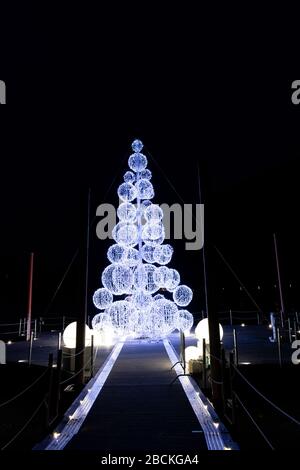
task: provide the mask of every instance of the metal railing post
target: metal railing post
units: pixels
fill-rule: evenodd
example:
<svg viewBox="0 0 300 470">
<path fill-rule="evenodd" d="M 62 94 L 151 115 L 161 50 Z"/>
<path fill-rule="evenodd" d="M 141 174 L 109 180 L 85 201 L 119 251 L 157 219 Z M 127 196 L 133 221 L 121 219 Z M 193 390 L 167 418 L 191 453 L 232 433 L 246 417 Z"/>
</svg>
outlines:
<svg viewBox="0 0 300 470">
<path fill-rule="evenodd" d="M 29 346 L 28 359 L 28 363 L 29 367 L 31 365 L 32 355 L 33 341 L 34 337 L 34 333 L 35 332 L 31 331 L 30 338 Z"/>
<path fill-rule="evenodd" d="M 278 348 L 278 352 L 279 366 L 282 367 L 282 357 L 281 344 L 280 329 L 278 326 L 277 331 L 277 338 Z"/>
<path fill-rule="evenodd" d="M 207 369 L 206 352 L 206 342 L 204 337 L 203 339 L 202 347 L 203 351 L 203 388 L 206 389 L 207 387 Z"/>
<path fill-rule="evenodd" d="M 91 364 L 90 363 L 91 372 L 90 370 L 91 374 L 91 379 L 94 375 L 94 336 L 92 333 L 91 338 L 91 348 L 90 352 L 91 354 L 90 358 Z"/>
<path fill-rule="evenodd" d="M 234 354 L 235 364 L 237 367 L 239 363 L 238 346 L 237 333 L 235 327 L 233 330 L 233 334 L 234 350 Z"/>
</svg>

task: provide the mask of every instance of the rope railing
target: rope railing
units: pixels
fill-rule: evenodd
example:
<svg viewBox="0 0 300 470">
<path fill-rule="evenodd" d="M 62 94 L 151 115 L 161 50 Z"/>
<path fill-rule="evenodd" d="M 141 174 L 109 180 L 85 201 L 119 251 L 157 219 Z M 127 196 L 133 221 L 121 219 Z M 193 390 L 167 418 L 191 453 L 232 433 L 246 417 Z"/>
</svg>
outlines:
<svg viewBox="0 0 300 470">
<path fill-rule="evenodd" d="M 269 399 L 256 388 L 241 372 L 234 364 L 233 367 L 235 371 L 247 384 L 250 388 L 270 405 L 274 408 L 280 413 L 284 416 L 289 419 L 297 425 L 300 426 L 300 422 L 296 419 L 287 413 Z"/>
<path fill-rule="evenodd" d="M 72 376 L 62 381 L 61 381 L 59 385 L 63 385 L 69 381 L 73 379 L 83 371 L 87 366 L 87 365 L 91 363 L 91 358 L 88 358 L 88 359 L 81 369 L 74 374 L 72 374 Z M 98 351 L 98 347 L 97 346 L 96 351 L 94 354 L 94 362 L 97 356 Z"/>
<path fill-rule="evenodd" d="M 0 404 L 0 408 L 4 407 L 5 406 L 14 401 L 24 394 L 29 390 L 37 383 L 41 380 L 41 378 L 45 376 L 48 371 L 48 369 L 46 369 L 36 380 L 22 391 L 10 399 Z"/>
<path fill-rule="evenodd" d="M 253 424 L 261 435 L 268 445 L 272 450 L 276 450 L 275 449 L 260 427 L 247 409 L 246 407 L 241 400 L 238 395 L 234 392 L 234 394 L 235 398 L 240 405 L 243 409 Z"/>
<path fill-rule="evenodd" d="M 45 395 L 43 399 L 30 417 L 23 426 L 5 445 L 1 447 L 1 451 L 5 450 L 8 447 L 18 438 L 27 427 L 37 414 L 44 404 L 46 400 L 47 395 Z"/>
</svg>

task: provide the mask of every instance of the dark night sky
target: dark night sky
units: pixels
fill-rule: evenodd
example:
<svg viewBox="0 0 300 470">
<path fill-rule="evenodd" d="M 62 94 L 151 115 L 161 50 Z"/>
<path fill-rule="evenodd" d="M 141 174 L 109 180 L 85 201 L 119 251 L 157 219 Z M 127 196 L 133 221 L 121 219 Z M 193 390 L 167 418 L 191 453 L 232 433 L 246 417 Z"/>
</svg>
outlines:
<svg viewBox="0 0 300 470">
<path fill-rule="evenodd" d="M 237 26 L 236 32 L 216 39 L 214 33 L 218 25 L 207 33 L 204 17 L 195 18 L 192 11 L 183 11 L 175 6 L 167 12 L 136 12 L 128 22 L 120 10 L 107 14 L 85 10 L 83 14 L 73 8 L 31 7 L 8 13 L 10 27 L 3 35 L 4 44 L 0 77 L 6 80 L 9 105 L 1 117 L 1 180 L 0 191 L 1 229 L 0 270 L 1 316 L 18 315 L 26 309 L 27 253 L 33 250 L 36 254 L 33 313 L 43 314 L 59 281 L 78 246 L 82 246 L 87 188 L 92 187 L 92 214 L 103 199 L 112 180 L 117 177 L 105 201 L 115 203 L 117 186 L 121 181 L 131 140 L 140 137 L 186 203 L 198 203 L 197 168 L 199 163 L 210 222 L 210 236 L 257 299 L 267 309 L 275 307 L 276 295 L 271 289 L 276 280 L 272 233 L 277 231 L 285 290 L 292 281 L 293 292 L 287 296 L 290 307 L 300 307 L 298 267 L 299 263 L 298 192 L 299 159 L 298 124 L 300 110 L 290 103 L 290 85 L 297 76 L 281 75 L 273 69 L 274 51 L 270 51 L 268 41 L 262 42 L 241 36 L 244 25 Z M 185 252 L 183 242 L 176 242 L 174 264 L 182 274 L 182 279 L 196 291 L 193 310 L 204 308 L 201 252 Z M 83 303 L 82 258 L 79 254 L 49 312 L 79 312 Z M 226 286 L 227 299 L 218 298 L 220 306 L 249 308 L 253 307 L 239 290 L 239 286 L 215 255 L 211 260 L 218 286 Z M 98 286 L 100 273 L 106 265 L 105 254 L 109 244 L 96 239 L 94 225 L 91 238 L 90 292 Z M 180 201 L 159 170 L 149 158 L 158 203 Z M 263 286 L 264 296 L 260 299 L 256 290 L 257 282 Z"/>
</svg>

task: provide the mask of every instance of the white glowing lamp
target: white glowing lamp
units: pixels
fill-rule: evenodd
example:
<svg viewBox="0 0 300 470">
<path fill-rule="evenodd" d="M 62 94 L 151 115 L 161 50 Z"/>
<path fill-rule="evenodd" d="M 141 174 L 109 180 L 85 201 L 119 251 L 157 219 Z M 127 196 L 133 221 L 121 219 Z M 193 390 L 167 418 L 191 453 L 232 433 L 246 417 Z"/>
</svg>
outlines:
<svg viewBox="0 0 300 470">
<path fill-rule="evenodd" d="M 210 342 L 209 335 L 209 330 L 208 319 L 204 317 L 198 324 L 195 329 L 195 335 L 201 343 L 204 338 L 207 344 L 211 343 Z M 223 329 L 221 325 L 222 324 L 219 324 L 219 328 L 220 340 L 222 340 L 223 336 Z"/>
<path fill-rule="evenodd" d="M 77 322 L 71 322 L 65 329 L 63 333 L 63 339 L 65 347 L 71 349 L 76 348 L 76 338 L 77 326 Z M 91 332 L 90 328 L 86 325 L 85 338 L 85 346 L 90 346 L 91 344 Z"/>
<path fill-rule="evenodd" d="M 188 346 L 185 350 L 185 360 L 187 364 L 188 364 L 190 360 L 196 360 L 200 358 L 201 354 L 201 352 L 199 348 L 195 346 Z"/>
</svg>

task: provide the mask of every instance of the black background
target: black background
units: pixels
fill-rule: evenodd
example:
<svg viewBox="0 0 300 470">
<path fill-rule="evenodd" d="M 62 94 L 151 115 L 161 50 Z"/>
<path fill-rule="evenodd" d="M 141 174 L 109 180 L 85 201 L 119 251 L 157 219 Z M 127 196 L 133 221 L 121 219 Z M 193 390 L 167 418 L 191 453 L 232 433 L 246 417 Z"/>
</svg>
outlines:
<svg viewBox="0 0 300 470">
<path fill-rule="evenodd" d="M 109 11 L 98 9 L 90 3 L 39 4 L 14 2 L 2 9 L 1 63 L 0 78 L 6 81 L 8 106 L 1 108 L 0 265 L 0 296 L 1 318 L 6 319 L 26 312 L 28 252 L 35 251 L 33 312 L 37 315 L 61 313 L 77 314 L 83 307 L 84 254 L 80 251 L 53 303 L 49 304 L 55 290 L 78 247 L 83 248 L 87 187 L 92 188 L 92 216 L 101 202 L 117 203 L 117 187 L 122 179 L 133 138 L 140 137 L 160 168 L 149 157 L 157 203 L 199 203 L 197 169 L 199 164 L 209 229 L 209 242 L 215 243 L 264 311 L 278 307 L 278 294 L 272 233 L 277 233 L 285 299 L 288 309 L 299 309 L 299 190 L 299 108 L 291 103 L 291 82 L 299 77 L 292 67 L 287 66 L 289 46 L 283 47 L 283 30 L 269 11 L 267 15 L 227 7 L 209 12 L 171 3 L 164 8 L 152 5 L 112 4 Z M 219 309 L 256 309 L 224 264 L 216 253 L 208 259 L 216 279 Z M 183 281 L 193 288 L 195 295 L 191 311 L 204 309 L 202 253 L 184 250 L 184 241 L 176 241 L 173 265 L 180 271 Z M 110 243 L 97 240 L 94 224 L 91 233 L 89 294 L 100 285 L 100 275 L 106 264 L 106 251 Z M 293 29 L 290 17 L 281 21 Z M 176 194 L 163 175 L 168 175 Z"/>
</svg>

